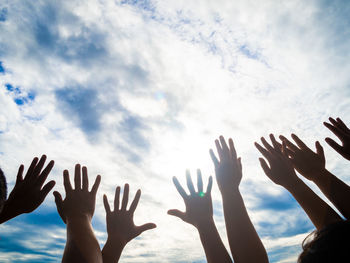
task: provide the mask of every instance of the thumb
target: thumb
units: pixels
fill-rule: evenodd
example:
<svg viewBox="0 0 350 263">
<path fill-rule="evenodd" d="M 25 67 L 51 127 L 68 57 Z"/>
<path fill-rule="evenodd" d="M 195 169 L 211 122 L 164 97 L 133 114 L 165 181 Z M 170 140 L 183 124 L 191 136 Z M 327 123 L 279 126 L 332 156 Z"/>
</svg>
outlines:
<svg viewBox="0 0 350 263">
<path fill-rule="evenodd" d="M 65 214 L 64 216 L 63 207 L 63 201 L 62 197 L 60 193 L 56 191 L 54 191 L 53 194 L 55 198 L 55 202 L 57 209 L 58 212 L 60 216 L 64 223 L 66 223 Z"/>
<path fill-rule="evenodd" d="M 175 216 L 183 220 L 184 222 L 185 220 L 185 213 L 177 209 L 171 209 L 170 211 L 169 209 L 167 213 L 170 215 Z"/>
<path fill-rule="evenodd" d="M 137 230 L 139 234 L 140 234 L 145 231 L 156 228 L 156 224 L 152 223 L 147 223 L 145 224 L 137 227 Z"/>
</svg>

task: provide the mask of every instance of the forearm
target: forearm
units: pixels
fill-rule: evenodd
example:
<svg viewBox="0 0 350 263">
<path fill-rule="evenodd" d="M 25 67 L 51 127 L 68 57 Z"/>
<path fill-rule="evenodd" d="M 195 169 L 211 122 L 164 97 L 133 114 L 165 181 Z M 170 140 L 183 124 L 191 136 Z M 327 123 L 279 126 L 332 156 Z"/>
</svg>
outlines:
<svg viewBox="0 0 350 263">
<path fill-rule="evenodd" d="M 211 221 L 197 228 L 200 236 L 201 242 L 203 246 L 206 255 L 207 261 L 209 263 L 232 263 L 232 261 L 221 239 L 214 222 L 212 219 Z"/>
<path fill-rule="evenodd" d="M 122 244 L 122 243 L 117 241 L 113 241 L 109 236 L 102 251 L 103 263 L 114 263 L 118 262 L 121 256 L 123 250 L 126 244 Z"/>
<path fill-rule="evenodd" d="M 294 184 L 289 186 L 285 187 L 293 196 L 303 209 L 306 213 L 316 228 L 319 230 L 330 224 L 334 223 L 341 220 L 340 216 L 325 202 L 306 185 L 301 179 L 297 179 Z"/>
<path fill-rule="evenodd" d="M 268 259 L 266 251 L 250 219 L 245 206 L 241 195 L 238 189 L 223 193 L 222 192 L 224 213 L 226 225 L 227 233 L 232 254 L 235 263 L 245 262 L 246 263 L 253 262 L 251 263 L 268 262 Z"/>
<path fill-rule="evenodd" d="M 329 199 L 342 214 L 345 218 L 350 219 L 350 207 L 348 201 L 350 198 L 350 187 L 327 170 L 321 172 L 319 176 L 314 181 L 314 182 L 328 199 Z"/>
<path fill-rule="evenodd" d="M 80 219 L 67 220 L 67 241 L 62 262 L 71 262 L 66 260 L 67 259 L 71 258 L 70 253 L 74 253 L 79 254 L 85 259 L 85 262 L 98 263 L 102 263 L 102 257 L 100 248 L 97 240 L 93 231 L 92 226 L 90 220 L 83 218 L 78 218 Z M 73 250 L 77 249 L 78 253 Z"/>
</svg>

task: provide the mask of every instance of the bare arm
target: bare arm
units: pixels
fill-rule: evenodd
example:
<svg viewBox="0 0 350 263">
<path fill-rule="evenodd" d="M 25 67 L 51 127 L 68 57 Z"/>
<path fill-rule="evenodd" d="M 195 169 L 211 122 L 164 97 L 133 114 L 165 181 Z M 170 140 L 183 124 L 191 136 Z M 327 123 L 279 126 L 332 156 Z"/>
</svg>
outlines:
<svg viewBox="0 0 350 263">
<path fill-rule="evenodd" d="M 320 143 L 317 141 L 315 145 L 316 147 L 316 152 L 313 151 L 304 144 L 296 135 L 292 134 L 292 137 L 295 142 L 295 144 L 288 140 L 287 138 L 280 136 L 281 140 L 285 141 L 287 148 L 290 160 L 296 170 L 302 175 L 316 184 L 325 195 L 347 219 L 350 219 L 350 208 L 348 200 L 350 200 L 350 187 L 331 173 L 324 167 L 326 163 L 323 149 Z"/>
<path fill-rule="evenodd" d="M 135 211 L 141 196 L 141 190 L 138 190 L 136 194 L 134 199 L 131 204 L 129 210 L 127 210 L 128 199 L 129 193 L 129 185 L 125 183 L 123 197 L 120 209 L 119 207 L 120 191 L 120 186 L 116 187 L 114 202 L 114 209 L 115 210 L 111 211 L 106 194 L 103 199 L 106 212 L 106 218 L 107 226 L 108 238 L 104 247 L 102 251 L 103 261 L 105 263 L 115 263 L 119 261 L 122 252 L 127 243 L 135 238 L 145 231 L 152 229 L 156 227 L 156 225 L 152 223 L 148 223 L 140 226 L 136 226 L 133 219 Z"/>
<path fill-rule="evenodd" d="M 256 146 L 269 163 L 270 167 L 269 167 L 264 159 L 260 158 L 261 165 L 265 173 L 273 182 L 286 188 L 293 196 L 301 206 L 317 229 L 320 230 L 326 226 L 341 220 L 340 216 L 325 202 L 308 187 L 302 180 L 298 178 L 294 170 L 294 168 L 288 156 L 285 142 L 283 142 L 282 149 L 275 139 L 273 135 L 270 136 L 273 146 L 269 145 L 263 137 L 262 142 L 265 147 L 264 148 L 256 142 Z"/>
<path fill-rule="evenodd" d="M 238 158 L 231 138 L 228 147 L 224 139 L 221 135 L 219 140 L 215 141 L 219 157 L 219 161 L 211 149 L 210 153 L 214 163 L 217 182 L 222 196 L 225 221 L 228 238 L 234 262 L 240 263 L 241 262 L 268 262 L 268 257 L 265 249 L 249 217 L 242 197 L 239 191 L 239 186 L 242 176 L 242 170 L 241 159 Z"/>
<path fill-rule="evenodd" d="M 80 262 L 83 257 L 83 262 L 102 263 L 102 256 L 100 248 L 92 227 L 91 222 L 94 212 L 96 195 L 100 182 L 101 177 L 98 175 L 90 192 L 88 189 L 88 181 L 87 168 L 83 167 L 82 172 L 83 172 L 81 181 L 81 168 L 78 163 L 75 167 L 75 175 L 74 179 L 75 185 L 75 189 L 72 188 L 69 178 L 69 174 L 66 169 L 63 174 L 64 178 L 64 184 L 66 193 L 66 197 L 63 201 L 61 196 L 58 192 L 54 192 L 57 209 L 62 219 L 67 225 L 67 240 L 62 262 Z"/>
<path fill-rule="evenodd" d="M 184 200 L 186 208 L 186 212 L 182 212 L 176 209 L 169 210 L 168 214 L 178 217 L 187 223 L 191 224 L 197 228 L 206 256 L 208 263 L 228 263 L 232 261 L 220 237 L 215 225 L 213 218 L 213 212 L 211 195 L 212 181 L 212 177 L 209 178 L 209 182 L 207 188 L 206 193 L 203 192 L 203 184 L 200 170 L 197 171 L 197 176 L 198 192 L 195 191 L 189 172 L 187 172 L 187 184 L 191 195 L 188 195 L 174 176 L 173 181 L 178 191 Z"/>
</svg>

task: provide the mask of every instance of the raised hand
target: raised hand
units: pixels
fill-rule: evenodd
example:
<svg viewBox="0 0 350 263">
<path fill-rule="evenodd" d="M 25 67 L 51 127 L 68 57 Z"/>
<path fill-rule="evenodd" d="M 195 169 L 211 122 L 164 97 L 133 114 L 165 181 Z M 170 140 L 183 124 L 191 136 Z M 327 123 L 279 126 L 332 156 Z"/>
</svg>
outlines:
<svg viewBox="0 0 350 263">
<path fill-rule="evenodd" d="M 324 152 L 322 147 L 318 141 L 315 144 L 316 152 L 312 151 L 299 137 L 292 133 L 292 137 L 296 144 L 296 145 L 283 136 L 280 136 L 280 139 L 285 143 L 286 147 L 286 151 L 293 166 L 299 173 L 305 177 L 310 180 L 317 180 L 325 170 L 325 157 Z"/>
<path fill-rule="evenodd" d="M 54 165 L 54 161 L 50 161 L 48 165 L 43 169 L 47 157 L 43 154 L 39 161 L 37 157 L 34 158 L 24 178 L 23 177 L 24 165 L 23 167 L 23 163 L 19 168 L 15 185 L 4 205 L 4 207 L 0 215 L 0 224 L 12 218 L 24 213 L 29 213 L 33 211 L 41 205 L 47 195 L 55 185 L 55 181 L 51 181 L 44 185 L 47 178 Z"/>
<path fill-rule="evenodd" d="M 63 175 L 65 191 L 66 191 L 66 196 L 63 201 L 60 193 L 56 191 L 54 192 L 55 200 L 58 212 L 65 223 L 70 219 L 85 217 L 91 221 L 94 213 L 95 207 L 96 194 L 101 180 L 101 177 L 98 175 L 95 180 L 94 184 L 92 187 L 91 191 L 88 190 L 89 186 L 88 177 L 88 172 L 85 166 L 82 167 L 82 177 L 81 174 L 81 168 L 80 164 L 76 164 L 75 169 L 75 174 L 74 178 L 75 188 L 73 189 L 70 182 L 68 170 L 64 170 Z"/>
<path fill-rule="evenodd" d="M 263 147 L 256 142 L 255 145 L 256 147 L 267 160 L 269 163 L 269 167 L 264 158 L 259 158 L 261 166 L 265 173 L 273 182 L 286 188 L 292 186 L 299 179 L 296 174 L 294 170 L 293 166 L 289 159 L 286 147 L 285 142 L 283 142 L 282 146 L 276 141 L 275 137 L 271 134 L 270 137 L 272 144 L 271 146 L 264 137 L 261 138 L 261 142 L 265 146 Z"/>
<path fill-rule="evenodd" d="M 233 263 L 221 239 L 214 222 L 213 217 L 213 211 L 211 195 L 212 183 L 212 177 L 210 176 L 206 191 L 207 192 L 203 192 L 203 184 L 201 172 L 198 168 L 197 173 L 197 191 L 195 190 L 189 171 L 186 171 L 186 176 L 187 184 L 190 194 L 188 195 L 178 181 L 176 177 L 173 177 L 173 181 L 177 190 L 184 200 L 186 208 L 185 212 L 175 209 L 169 210 L 168 214 L 178 217 L 184 221 L 196 227 L 199 233 L 200 237 L 206 256 L 208 263 L 220 262 L 221 263 Z"/>
<path fill-rule="evenodd" d="M 324 125 L 330 130 L 339 138 L 342 143 L 342 146 L 340 145 L 332 139 L 328 137 L 325 140 L 330 146 L 345 158 L 345 159 L 350 160 L 350 130 L 344 123 L 340 118 L 334 119 L 330 117 L 329 119 L 330 123 L 324 122 Z"/>
<path fill-rule="evenodd" d="M 232 139 L 230 138 L 227 145 L 223 136 L 219 136 L 219 140 L 215 140 L 215 143 L 219 158 L 219 161 L 216 157 L 212 149 L 210 151 L 211 158 L 214 164 L 217 182 L 222 195 L 224 214 L 226 226 L 226 230 L 234 262 L 268 262 L 267 254 L 265 249 L 250 219 L 240 192 L 239 187 L 242 177 L 242 170 L 241 157 L 237 158 L 237 154 Z M 250 251 L 254 251 L 254 253 L 250 253 Z"/>
<path fill-rule="evenodd" d="M 136 208 L 140 199 L 141 194 L 141 190 L 138 190 L 136 194 L 134 199 L 131 204 L 129 210 L 127 210 L 127 207 L 129 195 L 129 185 L 125 183 L 123 197 L 121 204 L 121 208 L 119 203 L 120 197 L 120 192 L 121 188 L 118 186 L 115 191 L 114 205 L 114 209 L 115 210 L 111 211 L 108 201 L 107 197 L 108 196 L 104 195 L 103 199 L 106 212 L 106 217 L 108 238 L 117 244 L 121 244 L 124 246 L 130 241 L 145 231 L 155 228 L 157 226 L 153 223 L 148 223 L 140 226 L 136 226 L 133 219 Z"/>
<path fill-rule="evenodd" d="M 230 192 L 234 188 L 238 189 L 240 183 L 242 178 L 242 170 L 241 157 L 237 158 L 237 156 L 232 139 L 229 139 L 229 148 L 227 145 L 223 136 L 220 136 L 219 140 L 215 140 L 216 147 L 219 157 L 219 161 L 216 157 L 212 149 L 210 149 L 210 154 L 215 167 L 216 178 L 219 188 L 221 192 Z"/>
<path fill-rule="evenodd" d="M 173 177 L 173 181 L 176 188 L 179 193 L 182 197 L 185 203 L 186 208 L 185 212 L 175 209 L 169 210 L 168 214 L 178 217 L 184 221 L 198 228 L 204 225 L 213 220 L 213 211 L 211 195 L 212 181 L 212 177 L 209 177 L 209 181 L 208 183 L 206 192 L 203 192 L 203 184 L 201 172 L 198 168 L 197 173 L 197 191 L 195 190 L 189 171 L 186 171 L 186 176 L 187 184 L 190 194 L 188 195 L 180 184 L 176 177 Z"/>
<path fill-rule="evenodd" d="M 309 172 L 304 159 L 302 159 L 304 155 L 309 160 L 313 160 L 315 167 L 319 167 L 315 164 L 322 164 L 322 158 L 312 154 L 311 152 L 301 140 L 294 135 L 293 138 L 298 144 L 299 148 L 282 137 L 283 141 L 282 145 L 277 142 L 272 134 L 270 135 L 272 146 L 263 138 L 260 138 L 264 147 L 255 142 L 257 148 L 269 162 L 270 168 L 263 158 L 259 158 L 262 167 L 265 173 L 273 182 L 286 188 L 294 197 L 301 206 L 317 229 L 319 230 L 328 225 L 341 220 L 338 214 L 326 203 L 319 197 L 301 180 L 297 176 L 294 170 L 293 165 L 288 155 L 299 156 L 293 161 L 303 164 L 298 167 Z M 319 156 L 322 156 L 321 152 L 319 144 L 318 148 Z M 288 142 L 289 148 L 285 147 Z M 301 155 L 300 151 L 304 151 Z"/>
<path fill-rule="evenodd" d="M 64 170 L 63 175 L 66 196 L 63 201 L 61 194 L 56 191 L 54 192 L 55 200 L 58 212 L 62 219 L 67 225 L 67 241 L 62 261 L 64 263 L 79 262 L 102 263 L 102 256 L 100 248 L 92 227 L 91 222 L 95 208 L 96 195 L 101 179 L 100 175 L 98 175 L 90 192 L 89 189 L 89 185 L 87 168 L 85 166 L 81 169 L 80 163 L 75 166 L 74 185 L 74 190 L 70 182 L 68 170 Z"/>
</svg>

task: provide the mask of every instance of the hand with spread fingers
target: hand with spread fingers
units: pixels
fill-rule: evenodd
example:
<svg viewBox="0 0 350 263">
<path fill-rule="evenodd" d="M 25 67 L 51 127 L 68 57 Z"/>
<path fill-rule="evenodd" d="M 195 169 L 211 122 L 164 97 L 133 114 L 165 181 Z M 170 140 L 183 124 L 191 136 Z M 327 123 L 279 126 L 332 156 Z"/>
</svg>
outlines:
<svg viewBox="0 0 350 263">
<path fill-rule="evenodd" d="M 287 188 L 293 185 L 296 181 L 300 180 L 297 176 L 294 169 L 292 164 L 289 159 L 287 152 L 286 146 L 284 141 L 282 145 L 278 143 L 273 135 L 271 133 L 270 137 L 272 144 L 271 146 L 264 137 L 261 138 L 261 142 L 265 146 L 263 147 L 256 142 L 255 145 L 262 155 L 266 158 L 269 163 L 269 167 L 264 158 L 259 158 L 260 163 L 266 175 L 275 183 L 282 186 Z"/>
<path fill-rule="evenodd" d="M 230 137 L 227 144 L 223 136 L 220 136 L 215 142 L 219 160 L 218 160 L 211 148 L 210 152 L 211 158 L 214 164 L 217 182 L 222 195 L 224 215 L 226 226 L 226 230 L 232 255 L 234 262 L 268 262 L 268 259 L 266 251 L 251 221 L 245 206 L 244 201 L 239 190 L 239 186 L 242 179 L 242 170 L 241 157 L 237 158 L 237 154 L 234 145 L 233 141 Z M 249 252 L 254 251 L 254 253 Z"/>
<path fill-rule="evenodd" d="M 318 167 L 324 167 L 324 162 L 322 159 L 323 153 L 318 144 L 318 153 L 313 152 L 297 137 L 293 134 L 293 138 L 296 142 L 299 148 L 293 144 L 284 137 L 282 137 L 282 145 L 276 141 L 275 137 L 271 133 L 270 137 L 272 144 L 271 146 L 264 138 L 260 138 L 264 147 L 257 143 L 255 145 L 262 155 L 266 158 L 269 163 L 269 166 L 263 158 L 259 158 L 262 167 L 265 173 L 273 182 L 286 188 L 294 197 L 301 206 L 317 229 L 320 230 L 330 224 L 340 221 L 341 219 L 337 213 L 308 187 L 295 173 L 293 164 L 299 165 L 298 168 L 301 171 L 307 172 L 308 176 L 313 175 L 314 171 Z M 315 163 L 310 164 L 310 168 L 306 167 L 306 161 Z"/>
<path fill-rule="evenodd" d="M 203 191 L 203 184 L 202 180 L 201 171 L 197 169 L 197 181 L 198 191 L 195 191 L 194 187 L 189 171 L 186 171 L 186 175 L 187 185 L 191 195 L 188 195 L 180 184 L 177 178 L 175 176 L 173 179 L 174 184 L 177 190 L 182 197 L 185 203 L 186 211 L 184 212 L 174 209 L 168 211 L 168 214 L 178 217 L 184 221 L 198 228 L 206 224 L 212 220 L 213 215 L 213 211 L 211 195 L 212 181 L 212 177 L 209 178 L 207 189 L 205 193 Z"/>
<path fill-rule="evenodd" d="M 5 202 L 3 209 L 0 215 L 0 223 L 7 221 L 21 214 L 25 213 L 29 213 L 33 211 L 38 207 L 39 207 L 46 197 L 47 195 L 55 185 L 55 181 L 51 181 L 44 185 L 47 178 L 54 165 L 54 161 L 50 161 L 48 165 L 44 168 L 46 157 L 44 154 L 39 161 L 36 156 L 33 160 L 24 178 L 23 177 L 24 166 L 22 164 L 19 168 L 15 185 L 8 198 Z"/>
<path fill-rule="evenodd" d="M 318 178 L 325 169 L 325 157 L 322 145 L 317 141 L 315 144 L 316 152 L 312 151 L 299 137 L 292 133 L 292 137 L 296 144 L 296 145 L 289 140 L 285 136 L 280 136 L 280 139 L 285 143 L 286 147 L 286 152 L 293 166 L 299 173 L 305 177 L 310 180 L 314 180 Z"/>
<path fill-rule="evenodd" d="M 122 202 L 120 208 L 120 192 L 121 188 L 118 186 L 115 191 L 114 205 L 114 209 L 115 210 L 111 211 L 106 194 L 103 198 L 104 204 L 106 212 L 106 217 L 108 238 L 106 243 L 102 251 L 104 263 L 109 262 L 118 262 L 122 251 L 126 244 L 133 239 L 141 234 L 145 231 L 155 228 L 157 226 L 153 223 L 147 223 L 140 226 L 136 226 L 133 219 L 136 208 L 140 199 L 141 194 L 141 190 L 138 190 L 136 194 L 134 199 L 131 204 L 129 210 L 127 210 L 128 201 L 129 195 L 129 185 L 125 183 Z"/>
<path fill-rule="evenodd" d="M 67 220 L 73 220 L 77 218 L 85 217 L 91 222 L 95 209 L 96 195 L 101 179 L 98 175 L 90 192 L 88 189 L 89 185 L 88 178 L 88 172 L 86 166 L 82 167 L 82 177 L 81 174 L 81 167 L 79 163 L 75 167 L 75 174 L 74 178 L 75 188 L 73 189 L 70 182 L 68 170 L 64 170 L 63 174 L 65 191 L 66 191 L 66 197 L 63 201 L 60 193 L 56 191 L 54 192 L 55 200 L 58 212 L 65 223 L 67 223 Z"/>
<path fill-rule="evenodd" d="M 56 191 L 54 192 L 55 200 L 58 212 L 62 219 L 67 225 L 67 241 L 63 257 L 62 262 L 81 262 L 81 261 L 94 263 L 97 262 L 102 262 L 102 256 L 100 248 L 92 227 L 91 222 L 95 209 L 96 194 L 101 180 L 101 178 L 98 174 L 90 192 L 89 189 L 88 172 L 86 167 L 81 168 L 80 164 L 75 165 L 74 186 L 73 190 L 69 177 L 69 172 L 65 169 L 63 173 L 64 184 L 66 195 L 65 199 L 63 201 L 61 194 Z"/>
<path fill-rule="evenodd" d="M 200 237 L 206 256 L 208 263 L 221 262 L 231 263 L 232 261 L 221 239 L 214 222 L 213 217 L 213 210 L 211 194 L 212 184 L 212 177 L 209 177 L 209 181 L 207 187 L 206 192 L 203 192 L 203 184 L 201 172 L 198 168 L 197 173 L 197 191 L 195 190 L 189 171 L 186 171 L 186 178 L 187 184 L 190 194 L 188 195 L 180 184 L 176 177 L 173 177 L 174 184 L 177 190 L 184 200 L 186 208 L 185 212 L 175 209 L 168 210 L 169 215 L 175 216 L 196 227 L 199 233 Z"/>
<path fill-rule="evenodd" d="M 237 156 L 235 148 L 232 139 L 229 139 L 229 146 L 227 145 L 223 136 L 220 136 L 219 140 L 215 140 L 215 143 L 219 158 L 219 161 L 216 157 L 212 149 L 210 151 L 210 155 L 214 164 L 215 168 L 216 179 L 221 192 L 230 192 L 234 188 L 238 188 L 242 178 L 242 169 L 241 158 Z"/>
<path fill-rule="evenodd" d="M 350 160 L 350 130 L 344 123 L 340 118 L 336 118 L 336 120 L 330 117 L 329 119 L 330 123 L 324 122 L 324 125 L 337 136 L 340 140 L 342 144 L 343 145 L 340 145 L 332 139 L 328 137 L 325 140 L 332 148 L 345 158 L 345 159 Z"/>
</svg>

